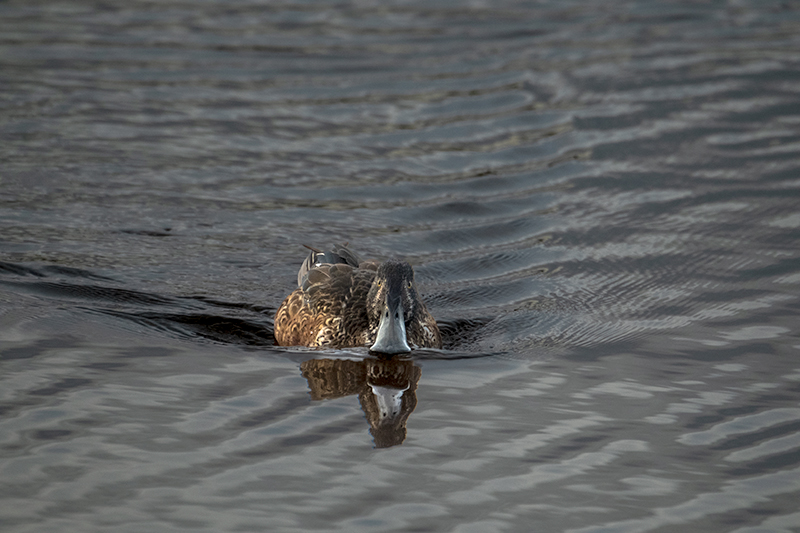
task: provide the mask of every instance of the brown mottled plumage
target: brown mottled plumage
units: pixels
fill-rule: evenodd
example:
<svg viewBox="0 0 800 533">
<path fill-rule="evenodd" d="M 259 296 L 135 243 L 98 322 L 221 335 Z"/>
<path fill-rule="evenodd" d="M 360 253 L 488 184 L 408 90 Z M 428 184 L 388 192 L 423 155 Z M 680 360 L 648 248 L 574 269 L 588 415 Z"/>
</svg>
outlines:
<svg viewBox="0 0 800 533">
<path fill-rule="evenodd" d="M 285 299 L 276 313 L 274 330 L 277 343 L 284 346 L 296 345 L 334 348 L 377 345 L 376 338 L 384 335 L 383 320 L 390 321 L 389 304 L 399 311 L 395 314 L 400 330 L 405 332 L 407 346 L 394 350 L 399 345 L 385 342 L 379 344 L 391 347 L 389 353 L 407 351 L 412 347 L 442 347 L 441 336 L 437 325 L 417 293 L 411 266 L 404 262 L 389 261 L 382 263 L 361 261 L 356 254 L 344 247 L 335 246 L 332 251 L 322 252 L 314 250 L 304 262 L 298 275 L 298 288 Z"/>
</svg>

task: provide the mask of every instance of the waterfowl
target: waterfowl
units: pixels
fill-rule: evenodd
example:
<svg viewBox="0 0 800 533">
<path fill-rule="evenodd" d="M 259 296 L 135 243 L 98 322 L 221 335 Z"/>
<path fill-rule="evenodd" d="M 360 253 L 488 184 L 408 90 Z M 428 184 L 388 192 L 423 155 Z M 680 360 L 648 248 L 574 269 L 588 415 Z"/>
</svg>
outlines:
<svg viewBox="0 0 800 533">
<path fill-rule="evenodd" d="M 345 246 L 335 246 L 329 251 L 312 250 L 298 271 L 298 287 L 283 302 L 276 313 L 274 332 L 277 345 L 342 348 L 346 347 L 367 346 L 374 352 L 390 354 L 410 352 L 413 347 L 426 347 L 441 348 L 442 344 L 439 328 L 420 297 L 415 284 L 413 267 L 405 261 L 363 261 Z"/>
</svg>

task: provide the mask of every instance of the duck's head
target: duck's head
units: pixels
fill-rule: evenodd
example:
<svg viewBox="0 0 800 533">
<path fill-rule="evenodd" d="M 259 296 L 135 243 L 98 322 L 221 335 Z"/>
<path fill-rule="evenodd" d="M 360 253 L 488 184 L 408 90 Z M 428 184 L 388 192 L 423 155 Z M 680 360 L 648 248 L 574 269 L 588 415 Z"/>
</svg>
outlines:
<svg viewBox="0 0 800 533">
<path fill-rule="evenodd" d="M 411 351 L 407 339 L 406 331 L 408 324 L 417 319 L 421 305 L 414 281 L 414 271 L 409 263 L 396 261 L 387 261 L 379 266 L 368 295 L 367 302 L 367 310 L 371 326 L 377 325 L 377 332 L 375 341 L 370 350 L 374 352 L 389 354 L 406 353 Z"/>
</svg>

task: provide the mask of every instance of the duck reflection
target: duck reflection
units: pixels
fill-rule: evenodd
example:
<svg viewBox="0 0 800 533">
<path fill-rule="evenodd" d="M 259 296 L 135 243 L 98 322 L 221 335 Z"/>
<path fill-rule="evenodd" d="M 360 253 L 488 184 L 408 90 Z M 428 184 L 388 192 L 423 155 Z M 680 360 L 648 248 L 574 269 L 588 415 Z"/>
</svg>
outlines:
<svg viewBox="0 0 800 533">
<path fill-rule="evenodd" d="M 339 359 L 317 359 L 306 361 L 301 364 L 302 375 L 307 379 L 312 399 L 319 400 L 330 399 L 357 394 L 362 408 L 370 425 L 370 432 L 378 449 L 400 444 L 405 440 L 407 419 L 417 404 L 416 392 L 417 384 L 421 375 L 421 369 L 410 360 L 398 357 L 388 358 L 370 357 L 359 361 Z"/>
</svg>

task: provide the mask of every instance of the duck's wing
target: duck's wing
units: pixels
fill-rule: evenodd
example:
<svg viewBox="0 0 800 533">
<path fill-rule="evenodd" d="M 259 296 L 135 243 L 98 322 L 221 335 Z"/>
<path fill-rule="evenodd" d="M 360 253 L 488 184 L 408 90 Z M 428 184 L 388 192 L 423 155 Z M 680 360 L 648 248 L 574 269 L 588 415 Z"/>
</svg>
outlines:
<svg viewBox="0 0 800 533">
<path fill-rule="evenodd" d="M 310 269 L 306 275 L 302 286 L 289 295 L 277 311 L 275 321 L 275 336 L 279 345 L 332 346 L 341 347 L 363 345 L 363 337 L 368 328 L 368 321 L 365 300 L 375 274 L 372 270 L 359 269 L 346 264 L 330 264 L 326 263 Z"/>
<path fill-rule="evenodd" d="M 307 306 L 312 309 L 315 313 L 330 316 L 339 316 L 346 303 L 351 299 L 354 282 L 361 277 L 356 275 L 357 269 L 347 264 L 340 263 L 334 264 L 325 263 L 310 269 L 304 278 L 301 289 L 305 297 Z"/>
<path fill-rule="evenodd" d="M 354 346 L 363 344 L 363 337 L 368 329 L 368 321 L 365 303 L 378 263 L 362 261 L 359 256 L 343 245 L 334 245 L 330 251 L 311 250 L 298 272 L 298 288 L 287 297 L 277 311 L 275 321 L 275 337 L 279 345 L 332 346 Z"/>
<path fill-rule="evenodd" d="M 366 313 L 367 294 L 375 276 L 375 270 L 354 267 L 340 263 L 334 265 L 326 264 L 310 269 L 300 289 L 306 300 L 306 304 L 314 313 L 327 316 L 340 316 L 349 315 L 362 311 Z"/>
<path fill-rule="evenodd" d="M 302 288 L 310 271 L 325 264 L 345 264 L 354 267 L 358 267 L 361 261 L 359 256 L 344 245 L 334 245 L 331 250 L 325 251 L 317 250 L 306 245 L 311 251 L 302 264 L 298 272 L 298 286 Z"/>
<path fill-rule="evenodd" d="M 334 245 L 332 248 L 332 253 L 336 255 L 339 259 L 344 261 L 337 261 L 339 262 L 343 262 L 357 268 L 362 261 L 358 254 L 347 248 L 347 244 L 342 245 Z"/>
<path fill-rule="evenodd" d="M 341 313 L 346 304 L 344 299 L 350 292 L 351 280 L 353 268 L 345 264 L 333 264 L 325 263 L 309 269 L 303 277 L 301 286 L 290 294 L 281 305 L 276 313 L 274 330 L 275 338 L 279 345 L 288 346 L 296 345 L 311 346 L 330 345 L 337 336 L 341 325 Z"/>
</svg>

